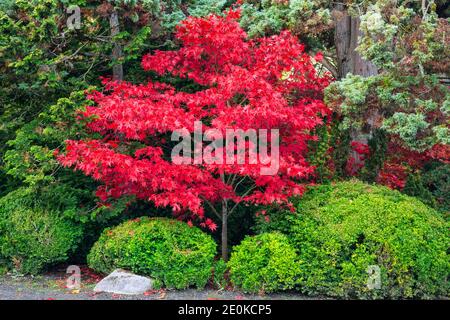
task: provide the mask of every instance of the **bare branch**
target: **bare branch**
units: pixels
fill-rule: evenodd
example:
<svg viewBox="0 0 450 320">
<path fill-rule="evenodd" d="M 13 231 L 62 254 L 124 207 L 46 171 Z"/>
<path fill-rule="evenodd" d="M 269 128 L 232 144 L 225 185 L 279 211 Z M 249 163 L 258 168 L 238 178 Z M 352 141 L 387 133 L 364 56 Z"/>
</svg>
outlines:
<svg viewBox="0 0 450 320">
<path fill-rule="evenodd" d="M 207 203 L 217 217 L 221 220 L 222 220 L 222 218 L 218 211 L 217 210 L 213 205 L 212 203 L 202 196 L 200 194 L 200 198 L 206 203 Z"/>
<path fill-rule="evenodd" d="M 241 197 L 242 200 L 245 196 L 246 196 L 252 191 L 258 187 L 255 185 L 253 186 L 246 191 Z M 228 216 L 230 216 L 232 214 L 235 209 L 239 204 L 241 202 L 237 202 L 231 209 L 230 211 L 229 209 Z"/>
</svg>

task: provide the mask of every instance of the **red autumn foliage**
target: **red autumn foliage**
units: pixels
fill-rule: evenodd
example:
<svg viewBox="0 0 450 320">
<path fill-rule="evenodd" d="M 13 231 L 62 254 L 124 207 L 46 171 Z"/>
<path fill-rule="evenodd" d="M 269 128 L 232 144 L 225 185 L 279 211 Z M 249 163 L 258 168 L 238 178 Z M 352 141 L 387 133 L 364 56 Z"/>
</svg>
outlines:
<svg viewBox="0 0 450 320">
<path fill-rule="evenodd" d="M 397 189 L 401 190 L 405 187 L 409 174 L 413 172 L 418 171 L 428 162 L 435 160 L 445 163 L 450 163 L 450 146 L 446 145 L 434 145 L 433 147 L 422 153 L 406 149 L 395 143 L 389 143 L 387 153 L 388 157 L 380 171 L 377 178 L 377 183 L 385 185 L 393 189 Z"/>
<path fill-rule="evenodd" d="M 408 169 L 404 165 L 400 164 L 386 162 L 383 166 L 378 175 L 377 179 L 377 183 L 387 186 L 392 189 L 403 189 L 406 184 L 407 179 L 408 175 Z"/>
<path fill-rule="evenodd" d="M 351 147 L 354 152 L 357 159 L 353 157 L 349 157 L 346 164 L 346 171 L 349 176 L 353 176 L 357 175 L 360 170 L 364 167 L 364 164 L 366 160 L 370 155 L 370 149 L 368 145 L 364 143 L 356 141 L 352 141 L 351 143 Z"/>
<path fill-rule="evenodd" d="M 323 90 L 330 78 L 318 76 L 309 56 L 304 51 L 304 46 L 287 31 L 275 36 L 250 40 L 237 22 L 239 11 L 230 10 L 224 16 L 212 15 L 206 18 L 189 17 L 177 27 L 176 37 L 182 45 L 177 51 L 156 51 L 143 58 L 142 65 L 145 70 L 192 80 L 204 88 L 193 93 L 178 91 L 171 85 L 151 81 L 141 85 L 107 82 L 104 93 L 96 92 L 91 95 L 97 106 L 89 107 L 80 116 L 91 120 L 87 128 L 102 135 L 104 139 L 66 142 L 66 152 L 57 156 L 65 167 L 73 167 L 102 182 L 96 194 L 103 202 L 126 195 L 153 202 L 158 207 L 170 206 L 173 211 L 191 224 L 195 221 L 202 226 L 214 231 L 217 226 L 212 220 L 204 216 L 204 203 L 215 204 L 227 200 L 237 203 L 242 201 L 255 204 L 286 203 L 291 196 L 301 194 L 305 188 L 295 180 L 309 178 L 315 169 L 306 162 L 307 142 L 314 137 L 309 132 L 323 122 L 323 118 L 330 111 L 322 102 Z M 226 128 L 253 129 L 279 129 L 280 147 L 278 175 L 265 176 L 260 174 L 261 164 L 197 164 L 175 165 L 167 155 L 167 135 L 176 130 L 186 128 L 191 134 L 196 120 L 203 120 L 206 129 L 216 129 L 224 133 Z"/>
</svg>

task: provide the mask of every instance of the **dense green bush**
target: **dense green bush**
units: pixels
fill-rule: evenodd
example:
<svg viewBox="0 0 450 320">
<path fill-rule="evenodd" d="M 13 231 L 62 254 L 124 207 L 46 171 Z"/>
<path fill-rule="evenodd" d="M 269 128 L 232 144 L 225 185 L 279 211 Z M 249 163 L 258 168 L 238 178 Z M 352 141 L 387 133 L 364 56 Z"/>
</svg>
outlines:
<svg viewBox="0 0 450 320">
<path fill-rule="evenodd" d="M 216 244 L 211 237 L 195 227 L 190 227 L 185 223 L 173 219 L 140 217 L 136 219 L 127 221 L 116 227 L 106 229 L 93 247 L 88 256 L 88 264 L 92 268 L 103 273 L 108 273 L 117 268 L 128 269 L 139 274 L 151 276 L 167 287 L 181 289 L 193 285 L 203 289 L 211 275 L 213 266 L 213 259 L 216 253 Z"/>
<path fill-rule="evenodd" d="M 271 292 L 293 288 L 296 282 L 296 278 L 299 273 L 296 253 L 294 248 L 290 244 L 286 236 L 280 233 L 265 233 L 260 235 L 245 238 L 240 245 L 235 246 L 228 264 L 230 271 L 230 278 L 232 283 L 246 292 Z"/>
<path fill-rule="evenodd" d="M 408 179 L 403 192 L 409 195 L 417 197 L 422 201 L 427 204 L 434 207 L 445 214 L 450 213 L 450 165 L 437 162 L 426 165 L 420 174 L 415 175 L 411 175 Z"/>
<path fill-rule="evenodd" d="M 27 201 L 30 197 L 31 190 L 27 188 L 22 188 L 12 192 L 0 199 L 0 260 L 6 261 L 6 264 L 22 273 L 28 273 L 35 274 L 45 268 L 56 263 L 65 261 L 78 245 L 81 235 L 81 229 L 63 217 L 56 211 L 51 211 L 42 206 L 37 205 L 33 205 Z"/>
<path fill-rule="evenodd" d="M 215 261 L 213 273 L 213 281 L 214 285 L 220 289 L 222 289 L 226 287 L 228 283 L 227 274 L 227 263 L 222 259 L 218 259 L 220 260 Z"/>
<path fill-rule="evenodd" d="M 298 286 L 302 292 L 312 294 L 324 294 L 343 297 L 378 298 L 387 297 L 394 298 L 427 297 L 447 294 L 449 289 L 447 279 L 450 270 L 447 252 L 449 246 L 448 225 L 437 212 L 416 199 L 384 187 L 368 185 L 357 181 L 350 181 L 328 185 L 311 188 L 296 205 L 297 209 L 296 213 L 273 211 L 269 213 L 271 223 L 259 222 L 258 226 L 259 232 L 278 230 L 286 233 L 299 254 L 300 280 Z M 367 268 L 373 265 L 379 266 L 381 273 L 381 288 L 369 290 L 367 286 L 369 278 Z"/>
</svg>

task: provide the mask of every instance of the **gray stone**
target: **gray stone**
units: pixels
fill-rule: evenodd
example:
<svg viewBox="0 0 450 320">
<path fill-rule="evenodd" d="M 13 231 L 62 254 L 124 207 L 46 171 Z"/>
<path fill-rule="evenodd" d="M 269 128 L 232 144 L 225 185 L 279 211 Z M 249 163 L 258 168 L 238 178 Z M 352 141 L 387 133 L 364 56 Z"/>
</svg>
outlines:
<svg viewBox="0 0 450 320">
<path fill-rule="evenodd" d="M 94 292 L 106 292 L 118 294 L 131 295 L 143 294 L 145 292 L 153 288 L 153 279 L 141 276 L 139 276 L 127 271 L 119 269 L 116 269 L 110 274 L 99 282 L 97 284 L 94 289 Z"/>
</svg>

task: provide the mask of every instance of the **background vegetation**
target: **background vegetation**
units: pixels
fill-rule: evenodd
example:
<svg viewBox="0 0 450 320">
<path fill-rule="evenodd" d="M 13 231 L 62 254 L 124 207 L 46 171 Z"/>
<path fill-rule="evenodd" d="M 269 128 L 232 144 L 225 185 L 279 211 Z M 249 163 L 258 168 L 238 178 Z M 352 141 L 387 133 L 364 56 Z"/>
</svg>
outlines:
<svg viewBox="0 0 450 320">
<path fill-rule="evenodd" d="M 296 290 L 309 294 L 367 298 L 448 296 L 448 215 L 450 206 L 449 65 L 449 5 L 445 0 L 349 0 L 338 2 L 319 0 L 239 0 L 242 13 L 239 22 L 250 38 L 275 35 L 287 29 L 298 38 L 314 61 L 318 73 L 334 78 L 322 97 L 332 112 L 322 126 L 315 128 L 317 139 L 309 142 L 308 162 L 316 167 L 313 180 L 297 182 L 319 184 L 294 202 L 294 213 L 281 206 L 238 206 L 228 225 L 232 255 L 228 266 L 221 260 L 213 262 L 221 230 L 206 235 L 181 223 L 143 218 L 137 221 L 122 222 L 142 216 L 172 217 L 171 209 L 155 209 L 153 205 L 129 196 L 116 199 L 108 206 L 100 203 L 96 194 L 98 182 L 75 171 L 62 167 L 54 155 L 64 149 L 64 140 L 98 138 L 77 116 L 78 111 L 95 104 L 86 95 L 94 90 L 106 91 L 101 80 L 108 78 L 138 84 L 149 80 L 167 82 L 180 91 L 193 92 L 201 88 L 188 80 L 144 71 L 141 67 L 142 55 L 157 50 L 177 50 L 181 44 L 173 37 L 174 26 L 189 16 L 206 16 L 233 7 L 235 1 L 193 0 L 0 0 L 0 266 L 23 273 L 38 273 L 62 262 L 89 263 L 96 271 L 107 272 L 117 266 L 152 275 L 169 287 L 204 286 L 214 270 L 216 285 L 226 286 L 228 282 L 248 292 Z M 192 245 L 190 237 L 198 237 L 204 246 L 194 260 L 180 253 L 174 270 L 168 255 L 155 262 L 142 248 L 154 242 L 158 252 L 179 242 L 181 246 Z M 366 291 L 367 265 L 378 264 L 382 272 L 382 290 Z M 68 28 L 69 6 L 81 7 L 80 29 Z M 142 232 L 142 242 L 132 242 L 130 233 Z M 130 256 L 117 252 L 126 239 Z M 156 243 L 148 234 L 159 234 L 162 240 Z M 184 274 L 178 268 L 188 264 L 191 271 Z M 212 211 L 205 215 L 219 224 Z M 168 237 L 173 233 L 181 236 L 177 241 Z"/>
</svg>

